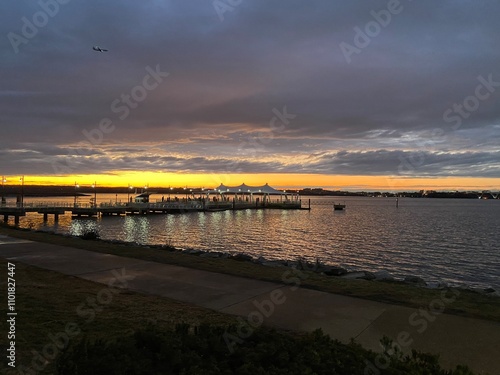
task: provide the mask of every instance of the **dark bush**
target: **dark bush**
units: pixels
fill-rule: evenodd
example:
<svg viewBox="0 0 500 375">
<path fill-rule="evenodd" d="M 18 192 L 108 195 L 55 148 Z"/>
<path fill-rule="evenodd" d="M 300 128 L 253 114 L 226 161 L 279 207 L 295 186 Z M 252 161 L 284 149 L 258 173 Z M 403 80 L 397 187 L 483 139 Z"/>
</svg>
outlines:
<svg viewBox="0 0 500 375">
<path fill-rule="evenodd" d="M 414 352 L 408 357 L 397 351 L 387 356 L 388 368 L 379 370 L 374 367 L 375 371 L 368 369 L 368 364 L 376 363 L 376 357 L 382 355 L 364 349 L 356 343 L 343 344 L 318 331 L 311 333 L 296 335 L 265 329 L 256 329 L 249 338 L 239 340 L 233 351 L 229 350 L 225 340 L 228 333 L 237 337 L 236 328 L 228 329 L 205 325 L 194 327 L 187 325 L 178 325 L 174 330 L 160 333 L 150 330 L 140 330 L 131 335 L 109 342 L 83 340 L 68 347 L 58 359 L 57 368 L 59 374 L 91 375 L 202 374 L 206 375 L 233 374 L 330 374 L 361 375 L 370 374 L 393 375 L 474 375 L 464 366 L 449 371 L 441 369 L 436 356 Z M 387 340 L 383 343 L 388 347 L 392 344 Z"/>
</svg>

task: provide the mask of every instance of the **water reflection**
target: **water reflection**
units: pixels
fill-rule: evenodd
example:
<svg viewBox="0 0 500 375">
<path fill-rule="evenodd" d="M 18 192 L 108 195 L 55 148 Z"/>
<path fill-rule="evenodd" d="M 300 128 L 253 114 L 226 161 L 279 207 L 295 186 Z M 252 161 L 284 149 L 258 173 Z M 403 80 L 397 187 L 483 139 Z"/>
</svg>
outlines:
<svg viewBox="0 0 500 375">
<path fill-rule="evenodd" d="M 83 219 L 79 218 L 81 219 L 76 219 L 72 220 L 69 229 L 69 233 L 74 236 L 81 236 L 87 233 L 92 232 L 99 233 L 99 226 L 96 218 L 87 218 Z"/>
<path fill-rule="evenodd" d="M 125 241 L 130 242 L 134 242 L 140 244 L 145 244 L 149 243 L 150 235 L 149 236 L 150 228 L 150 224 L 148 218 L 144 216 L 127 216 L 123 218 L 123 227 L 122 231 Z"/>
</svg>

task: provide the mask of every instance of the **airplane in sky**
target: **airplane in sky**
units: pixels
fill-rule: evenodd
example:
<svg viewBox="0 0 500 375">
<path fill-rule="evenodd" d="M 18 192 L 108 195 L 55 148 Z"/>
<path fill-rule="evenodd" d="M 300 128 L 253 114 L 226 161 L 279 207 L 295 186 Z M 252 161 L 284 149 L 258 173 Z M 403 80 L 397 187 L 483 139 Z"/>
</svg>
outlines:
<svg viewBox="0 0 500 375">
<path fill-rule="evenodd" d="M 100 47 L 96 46 L 93 46 L 93 50 L 95 51 L 102 52 L 107 52 L 108 50 L 109 49 L 104 49 Z"/>
</svg>

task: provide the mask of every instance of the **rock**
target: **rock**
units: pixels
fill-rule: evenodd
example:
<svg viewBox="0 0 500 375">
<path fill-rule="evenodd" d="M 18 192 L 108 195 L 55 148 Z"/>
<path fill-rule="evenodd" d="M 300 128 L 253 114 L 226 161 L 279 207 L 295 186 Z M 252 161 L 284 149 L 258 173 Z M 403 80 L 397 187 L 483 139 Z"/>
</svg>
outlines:
<svg viewBox="0 0 500 375">
<path fill-rule="evenodd" d="M 369 280 L 374 280 L 376 279 L 376 275 L 373 273 L 368 271 L 364 271 L 365 276 L 360 279 Z"/>
<path fill-rule="evenodd" d="M 495 289 L 494 289 L 490 287 L 491 288 L 488 288 L 484 289 L 484 292 L 487 293 L 494 293 L 496 292 Z"/>
<path fill-rule="evenodd" d="M 252 261 L 253 258 L 249 255 L 240 253 L 233 256 L 232 255 L 232 259 L 239 261 Z"/>
<path fill-rule="evenodd" d="M 200 254 L 200 257 L 214 258 L 218 258 L 222 257 L 224 253 L 218 252 L 207 252 Z"/>
<path fill-rule="evenodd" d="M 284 261 L 278 260 L 269 260 L 271 261 L 266 261 L 259 263 L 262 265 L 272 267 L 287 267 L 287 265 Z"/>
<path fill-rule="evenodd" d="M 420 277 L 416 276 L 407 276 L 404 278 L 404 282 L 413 284 L 424 285 L 426 284 L 425 280 Z"/>
<path fill-rule="evenodd" d="M 261 264 L 265 263 L 266 262 L 267 262 L 266 258 L 262 257 L 264 256 L 258 256 L 260 257 L 256 259 L 255 262 Z"/>
<path fill-rule="evenodd" d="M 297 262 L 297 269 L 302 270 L 307 270 L 309 271 L 314 269 L 314 266 L 306 260 L 304 259 L 299 259 Z"/>
<path fill-rule="evenodd" d="M 427 288 L 432 289 L 442 289 L 447 287 L 447 284 L 443 282 L 439 281 L 433 281 L 429 282 L 426 282 L 425 284 Z"/>
<path fill-rule="evenodd" d="M 394 279 L 394 278 L 388 271 L 382 270 L 374 273 L 375 279 L 381 281 L 393 281 Z"/>
<path fill-rule="evenodd" d="M 177 251 L 181 251 L 181 250 L 176 248 L 169 245 L 162 245 L 161 248 L 162 250 L 174 252 Z"/>
<path fill-rule="evenodd" d="M 324 273 L 325 275 L 332 276 L 341 276 L 347 274 L 348 272 L 347 270 L 341 267 L 327 266 L 325 266 L 320 269 L 320 272 Z"/>
<path fill-rule="evenodd" d="M 349 279 L 361 279 L 365 277 L 366 276 L 364 271 L 359 271 L 361 272 L 349 272 L 341 276 L 342 278 Z"/>
<path fill-rule="evenodd" d="M 187 250 L 183 250 L 182 252 L 188 254 L 195 255 L 199 255 L 204 253 L 205 252 L 201 250 L 191 249 L 185 249 Z"/>
</svg>

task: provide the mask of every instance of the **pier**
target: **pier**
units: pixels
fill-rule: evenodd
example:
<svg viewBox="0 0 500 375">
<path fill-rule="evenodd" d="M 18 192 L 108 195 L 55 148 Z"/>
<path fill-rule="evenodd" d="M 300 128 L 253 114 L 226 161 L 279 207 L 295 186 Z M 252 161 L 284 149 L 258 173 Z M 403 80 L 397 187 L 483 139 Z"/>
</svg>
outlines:
<svg viewBox="0 0 500 375">
<path fill-rule="evenodd" d="M 139 203 L 135 202 L 100 203 L 97 205 L 76 203 L 38 202 L 20 204 L 18 203 L 0 205 L 0 217 L 3 216 L 4 222 L 8 222 L 9 217 L 13 217 L 16 224 L 20 222 L 20 217 L 26 216 L 27 213 L 34 212 L 43 215 L 44 222 L 48 220 L 49 215 L 53 215 L 56 222 L 59 220 L 59 216 L 70 212 L 73 218 L 86 217 L 133 215 L 167 214 L 197 212 L 209 212 L 233 210 L 260 209 L 310 209 L 310 207 L 302 207 L 302 201 L 276 201 L 268 200 L 253 202 L 249 202 L 233 200 L 220 200 L 215 201 L 206 199 L 188 200 L 187 199 L 176 201 L 168 201 Z"/>
<path fill-rule="evenodd" d="M 302 207 L 302 202 L 298 194 L 275 189 L 267 184 L 260 186 L 249 186 L 244 184 L 233 187 L 222 185 L 214 189 L 202 189 L 196 192 L 190 189 L 191 197 L 180 198 L 176 195 L 172 200 L 169 193 L 167 199 L 163 196 L 155 202 L 150 201 L 150 196 L 159 194 L 146 190 L 132 198 L 129 193 L 126 202 L 118 201 L 116 193 L 115 201 L 97 203 L 97 193 L 94 189 L 94 197 L 90 199 L 90 203 L 80 203 L 76 194 L 73 203 L 63 202 L 24 202 L 23 195 L 19 196 L 16 202 L 7 203 L 3 195 L 0 207 L 0 215 L 3 215 L 4 222 L 8 222 L 9 217 L 13 217 L 16 224 L 20 222 L 20 218 L 28 213 L 37 213 L 43 215 L 44 222 L 48 220 L 49 215 L 53 215 L 56 222 L 59 220 L 59 216 L 70 212 L 73 218 L 86 217 L 96 217 L 131 215 L 172 214 L 195 212 L 214 212 L 219 211 L 257 209 L 310 210 L 311 205 L 310 199 L 306 207 Z"/>
</svg>

